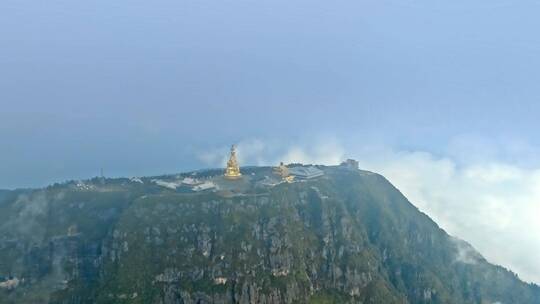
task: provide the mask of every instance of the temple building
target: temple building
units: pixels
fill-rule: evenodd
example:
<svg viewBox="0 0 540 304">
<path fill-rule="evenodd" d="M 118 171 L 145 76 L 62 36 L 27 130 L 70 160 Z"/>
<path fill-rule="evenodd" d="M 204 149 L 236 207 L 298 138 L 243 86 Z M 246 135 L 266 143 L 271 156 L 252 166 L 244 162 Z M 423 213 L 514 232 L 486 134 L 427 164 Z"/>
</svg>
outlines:
<svg viewBox="0 0 540 304">
<path fill-rule="evenodd" d="M 236 156 L 236 149 L 234 145 L 232 145 L 230 153 L 230 157 L 227 163 L 227 167 L 224 176 L 227 179 L 234 180 L 239 179 L 242 177 Z"/>
<path fill-rule="evenodd" d="M 299 167 L 295 167 L 289 168 L 289 173 L 297 179 L 305 180 L 310 179 L 316 178 L 324 175 L 323 171 L 313 166 L 297 166 Z"/>
<path fill-rule="evenodd" d="M 353 159 L 348 159 L 346 160 L 340 164 L 340 167 L 347 169 L 354 170 L 358 170 L 359 168 L 359 162 Z"/>
</svg>

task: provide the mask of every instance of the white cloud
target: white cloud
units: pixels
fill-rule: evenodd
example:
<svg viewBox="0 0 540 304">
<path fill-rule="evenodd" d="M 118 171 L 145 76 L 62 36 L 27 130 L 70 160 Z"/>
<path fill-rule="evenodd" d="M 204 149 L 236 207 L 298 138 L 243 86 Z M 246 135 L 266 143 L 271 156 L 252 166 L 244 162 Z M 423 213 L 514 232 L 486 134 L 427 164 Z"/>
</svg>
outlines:
<svg viewBox="0 0 540 304">
<path fill-rule="evenodd" d="M 268 165 L 275 165 L 281 162 L 290 163 L 294 162 L 333 165 L 337 164 L 344 159 L 344 151 L 341 145 L 335 140 L 331 138 L 322 138 L 315 140 L 301 143 L 291 144 L 286 144 L 276 141 L 263 141 L 259 139 L 249 139 L 241 141 L 236 144 L 238 153 L 238 159 L 241 165 L 257 165 L 261 166 Z M 228 158 L 230 146 L 223 146 L 210 151 L 205 151 L 198 154 L 198 159 L 208 166 L 223 167 L 226 163 Z"/>
<path fill-rule="evenodd" d="M 344 151 L 336 141 L 329 140 L 325 140 L 314 145 L 314 146 L 307 148 L 300 146 L 295 146 L 289 149 L 280 159 L 286 163 L 294 163 L 294 162 L 310 164 L 318 164 L 335 165 L 340 163 L 344 157 Z"/>
<path fill-rule="evenodd" d="M 480 259 L 481 261 L 481 255 L 468 243 L 462 240 L 457 238 L 452 239 L 458 250 L 456 257 L 455 256 L 456 262 L 458 262 L 468 264 L 476 264 Z"/>
<path fill-rule="evenodd" d="M 524 280 L 540 283 L 540 265 L 537 254 L 540 250 L 540 169 L 525 169 L 505 163 L 492 162 L 487 164 L 458 165 L 452 158 L 437 157 L 425 152 L 403 152 L 387 151 L 375 155 L 364 155 L 360 160 L 363 168 L 383 174 L 416 206 L 431 217 L 442 227 L 452 235 L 462 238 L 470 243 L 491 262 L 505 266 L 516 272 Z"/>
</svg>

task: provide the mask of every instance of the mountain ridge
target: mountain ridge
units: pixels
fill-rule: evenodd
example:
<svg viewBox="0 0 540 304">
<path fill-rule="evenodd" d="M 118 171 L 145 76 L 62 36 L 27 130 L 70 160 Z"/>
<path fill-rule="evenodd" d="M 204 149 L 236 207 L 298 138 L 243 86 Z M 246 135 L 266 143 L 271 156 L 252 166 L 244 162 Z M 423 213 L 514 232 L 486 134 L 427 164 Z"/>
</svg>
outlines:
<svg viewBox="0 0 540 304">
<path fill-rule="evenodd" d="M 0 262 L 0 281 L 19 280 L 16 288 L 0 288 L 0 303 L 31 301 L 35 303 L 495 303 L 540 303 L 540 287 L 520 281 L 516 275 L 500 266 L 490 264 L 466 242 L 450 236 L 425 214 L 421 212 L 382 176 L 371 172 L 319 165 L 326 175 L 317 179 L 265 186 L 258 184 L 261 177 L 273 174 L 270 167 L 244 167 L 245 180 L 242 184 L 228 183 L 228 192 L 186 192 L 180 188 L 173 190 L 156 184 L 155 180 L 173 181 L 192 176 L 203 179 L 217 177 L 221 170 L 198 171 L 181 174 L 142 178 L 138 181 L 126 178 L 110 179 L 97 178 L 81 182 L 70 182 L 21 193 L 12 192 L 0 199 Z"/>
</svg>

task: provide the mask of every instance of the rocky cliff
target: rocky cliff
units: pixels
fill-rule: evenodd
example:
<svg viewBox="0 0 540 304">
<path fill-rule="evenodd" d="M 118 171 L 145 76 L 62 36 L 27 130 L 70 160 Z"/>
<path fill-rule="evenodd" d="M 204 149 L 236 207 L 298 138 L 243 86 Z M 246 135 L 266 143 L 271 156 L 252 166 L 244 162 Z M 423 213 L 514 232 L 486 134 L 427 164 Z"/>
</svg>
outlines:
<svg viewBox="0 0 540 304">
<path fill-rule="evenodd" d="M 297 303 L 540 303 L 540 287 L 522 282 L 515 274 L 499 266 L 491 265 L 467 243 L 449 236 L 426 215 L 420 212 L 382 176 L 370 172 L 332 167 L 321 167 L 326 175 L 312 180 L 263 186 L 257 183 L 258 177 L 272 174 L 271 168 L 250 168 L 237 190 L 234 184 L 226 184 L 227 190 L 194 192 L 156 185 L 155 178 L 94 180 L 53 185 L 45 189 L 2 192 L 0 199 L 0 303 Z M 170 183 L 182 176 L 160 177 Z M 207 178 L 216 172 L 201 172 Z"/>
</svg>

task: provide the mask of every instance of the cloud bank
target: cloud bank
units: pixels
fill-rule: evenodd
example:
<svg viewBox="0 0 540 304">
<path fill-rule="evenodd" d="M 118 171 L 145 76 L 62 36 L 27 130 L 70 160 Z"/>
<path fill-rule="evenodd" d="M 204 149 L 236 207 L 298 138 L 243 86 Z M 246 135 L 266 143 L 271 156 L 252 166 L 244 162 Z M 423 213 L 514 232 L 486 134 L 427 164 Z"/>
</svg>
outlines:
<svg viewBox="0 0 540 304">
<path fill-rule="evenodd" d="M 402 151 L 384 148 L 368 149 L 346 149 L 335 140 L 327 139 L 315 141 L 306 144 L 298 143 L 283 145 L 257 139 L 243 141 L 238 144 L 240 163 L 258 165 L 274 165 L 280 161 L 325 164 L 337 164 L 348 156 L 359 160 L 361 168 L 382 174 L 387 178 L 416 206 L 431 217 L 450 234 L 465 240 L 470 243 L 489 261 L 511 269 L 525 281 L 540 283 L 540 264 L 537 259 L 540 248 L 540 169 L 527 168 L 505 161 L 486 161 L 480 158 L 465 164 L 451 156 L 439 156 L 423 151 Z M 222 166 L 226 161 L 227 147 L 223 147 L 211 153 L 202 154 L 199 158 L 208 164 Z"/>
<path fill-rule="evenodd" d="M 362 167 L 385 175 L 416 206 L 431 217 L 450 234 L 468 241 L 476 248 L 491 262 L 510 268 L 526 281 L 540 283 L 540 264 L 537 259 L 540 248 L 540 169 L 526 169 L 506 163 L 494 162 L 478 164 L 460 165 L 453 159 L 446 157 L 438 157 L 426 152 L 402 152 L 388 151 L 375 157 L 361 159 Z"/>
</svg>

